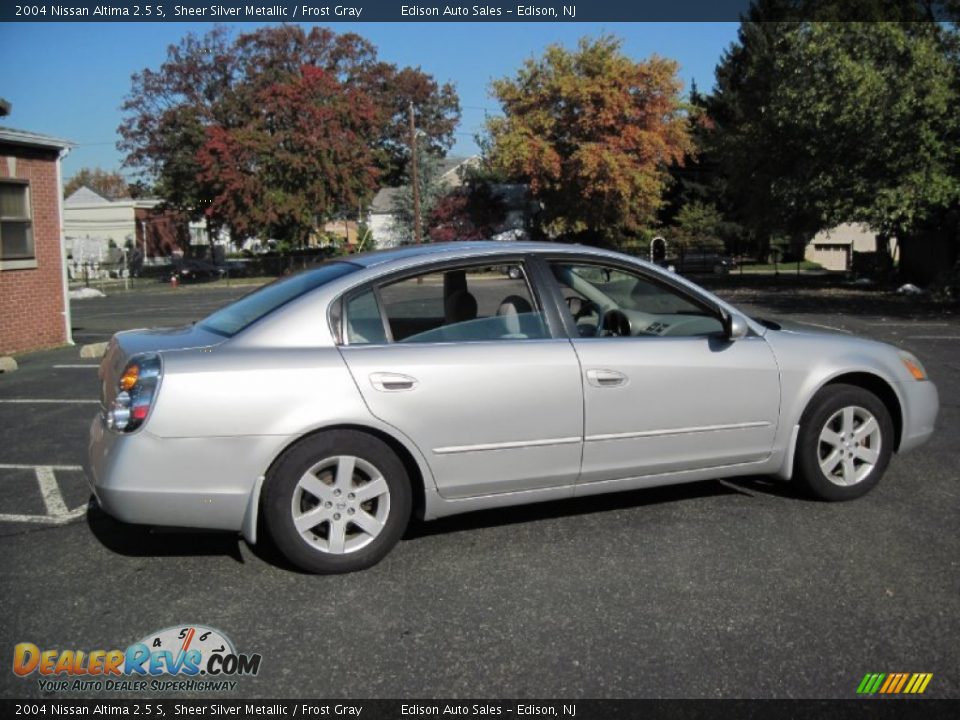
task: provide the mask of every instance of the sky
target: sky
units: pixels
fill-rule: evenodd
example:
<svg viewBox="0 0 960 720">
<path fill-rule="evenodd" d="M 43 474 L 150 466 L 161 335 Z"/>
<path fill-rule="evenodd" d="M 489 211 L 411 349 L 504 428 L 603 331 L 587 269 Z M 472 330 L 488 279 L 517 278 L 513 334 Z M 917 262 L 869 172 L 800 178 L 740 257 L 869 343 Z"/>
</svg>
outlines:
<svg viewBox="0 0 960 720">
<path fill-rule="evenodd" d="M 12 113 L 0 120 L 0 125 L 52 135 L 78 144 L 64 161 L 63 172 L 66 180 L 84 166 L 119 170 L 123 159 L 115 146 L 122 117 L 119 108 L 130 87 L 130 75 L 144 68 L 158 68 L 166 56 L 166 49 L 188 33 L 202 34 L 214 26 L 207 23 L 75 23 L 0 23 L 0 96 L 12 103 Z M 538 56 L 551 43 L 573 48 L 580 37 L 610 33 L 622 38 L 626 54 L 638 60 L 654 54 L 678 60 L 685 93 L 694 79 L 702 92 L 713 87 L 715 65 L 736 36 L 737 23 L 410 23 L 330 23 L 337 32 L 355 32 L 375 43 L 381 59 L 403 66 L 418 66 L 442 82 L 454 82 L 461 101 L 462 117 L 452 154 L 469 155 L 478 152 L 474 137 L 482 128 L 485 116 L 500 111 L 488 92 L 492 79 L 513 75 L 525 59 Z M 230 23 L 237 33 L 259 26 L 252 23 Z"/>
</svg>

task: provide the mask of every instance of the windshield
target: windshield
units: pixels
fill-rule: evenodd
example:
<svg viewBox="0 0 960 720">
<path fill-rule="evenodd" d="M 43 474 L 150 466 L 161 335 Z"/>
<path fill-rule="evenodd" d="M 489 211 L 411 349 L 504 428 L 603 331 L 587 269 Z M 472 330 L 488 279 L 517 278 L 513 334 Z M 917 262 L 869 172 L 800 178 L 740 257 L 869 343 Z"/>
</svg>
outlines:
<svg viewBox="0 0 960 720">
<path fill-rule="evenodd" d="M 274 282 L 254 292 L 215 312 L 199 323 L 202 328 L 227 337 L 233 336 L 285 304 L 329 282 L 361 269 L 360 266 L 344 262 L 333 262 Z"/>
</svg>

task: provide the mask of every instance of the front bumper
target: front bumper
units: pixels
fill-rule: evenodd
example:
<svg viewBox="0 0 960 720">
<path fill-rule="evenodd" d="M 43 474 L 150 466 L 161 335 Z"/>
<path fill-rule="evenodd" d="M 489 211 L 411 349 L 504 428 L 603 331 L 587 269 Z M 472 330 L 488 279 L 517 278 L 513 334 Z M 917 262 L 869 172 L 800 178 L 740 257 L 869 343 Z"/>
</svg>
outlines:
<svg viewBox="0 0 960 720">
<path fill-rule="evenodd" d="M 87 477 L 98 503 L 110 515 L 124 522 L 149 525 L 241 531 L 252 504 L 255 512 L 257 480 L 265 471 L 284 438 L 272 437 L 161 438 L 142 430 L 126 435 L 109 431 L 99 416 L 91 423 L 89 435 Z"/>
<path fill-rule="evenodd" d="M 933 382 L 925 381 L 900 385 L 901 393 L 904 399 L 904 411 L 902 435 L 898 450 L 900 452 L 906 452 L 923 444 L 930 438 L 934 431 L 939 409 L 939 398 L 937 389 Z"/>
</svg>

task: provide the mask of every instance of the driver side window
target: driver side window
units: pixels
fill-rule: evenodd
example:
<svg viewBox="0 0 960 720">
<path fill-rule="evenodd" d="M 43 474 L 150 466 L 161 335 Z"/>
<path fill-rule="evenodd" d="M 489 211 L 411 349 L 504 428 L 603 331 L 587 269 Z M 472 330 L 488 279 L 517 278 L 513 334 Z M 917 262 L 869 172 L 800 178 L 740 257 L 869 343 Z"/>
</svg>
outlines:
<svg viewBox="0 0 960 720">
<path fill-rule="evenodd" d="M 713 310 L 674 288 L 656 281 L 641 274 L 610 266 L 553 262 L 551 268 L 554 276 L 560 285 L 568 308 L 581 337 L 626 336 L 686 337 L 709 335 L 723 331 L 723 323 Z"/>
</svg>

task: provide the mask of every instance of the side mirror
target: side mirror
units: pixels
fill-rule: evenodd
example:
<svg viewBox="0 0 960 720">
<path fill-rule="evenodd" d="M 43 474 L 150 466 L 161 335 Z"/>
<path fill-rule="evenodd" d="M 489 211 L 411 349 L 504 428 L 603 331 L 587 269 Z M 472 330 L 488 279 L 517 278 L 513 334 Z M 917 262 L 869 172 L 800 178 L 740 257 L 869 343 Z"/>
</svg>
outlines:
<svg viewBox="0 0 960 720">
<path fill-rule="evenodd" d="M 744 317 L 738 314 L 731 314 L 725 318 L 725 324 L 726 336 L 729 341 L 735 341 L 741 339 L 747 335 L 749 331 L 749 326 Z"/>
</svg>

